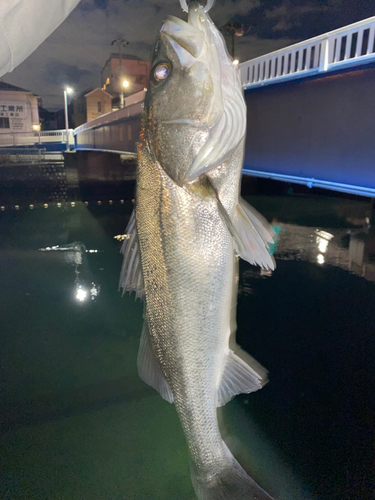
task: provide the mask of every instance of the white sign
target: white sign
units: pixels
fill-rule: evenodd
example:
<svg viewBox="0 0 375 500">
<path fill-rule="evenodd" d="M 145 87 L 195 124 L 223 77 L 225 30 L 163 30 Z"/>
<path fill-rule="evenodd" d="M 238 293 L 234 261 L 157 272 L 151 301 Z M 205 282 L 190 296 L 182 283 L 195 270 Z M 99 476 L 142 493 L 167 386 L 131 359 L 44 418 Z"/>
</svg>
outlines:
<svg viewBox="0 0 375 500">
<path fill-rule="evenodd" d="M 9 118 L 9 131 L 19 132 L 23 131 L 26 124 L 25 122 L 27 115 L 27 104 L 23 102 L 6 102 L 2 101 L 4 102 L 0 102 L 0 118 Z"/>
</svg>

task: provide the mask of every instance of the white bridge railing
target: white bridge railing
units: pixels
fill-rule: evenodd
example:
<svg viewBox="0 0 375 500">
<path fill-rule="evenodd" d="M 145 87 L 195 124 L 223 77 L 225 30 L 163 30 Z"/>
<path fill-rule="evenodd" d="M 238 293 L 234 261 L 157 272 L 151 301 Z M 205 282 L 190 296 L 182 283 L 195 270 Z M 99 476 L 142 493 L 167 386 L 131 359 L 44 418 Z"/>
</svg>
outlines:
<svg viewBox="0 0 375 500">
<path fill-rule="evenodd" d="M 51 130 L 53 131 L 31 132 L 0 133 L 0 147 L 11 146 L 25 146 L 49 143 L 67 143 L 67 134 L 66 130 Z M 69 145 L 73 145 L 74 141 L 73 130 L 69 128 L 68 135 Z"/>
<path fill-rule="evenodd" d="M 290 46 L 240 64 L 241 83 L 244 89 L 262 86 L 286 80 L 307 77 L 322 72 L 332 71 L 353 65 L 364 64 L 375 60 L 375 16 Z"/>
</svg>

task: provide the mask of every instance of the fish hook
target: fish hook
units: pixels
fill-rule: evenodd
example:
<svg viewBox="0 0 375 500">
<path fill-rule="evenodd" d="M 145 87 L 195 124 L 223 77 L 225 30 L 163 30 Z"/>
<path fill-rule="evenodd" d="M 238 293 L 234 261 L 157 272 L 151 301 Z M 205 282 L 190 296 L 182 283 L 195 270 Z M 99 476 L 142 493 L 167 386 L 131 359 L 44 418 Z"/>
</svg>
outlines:
<svg viewBox="0 0 375 500">
<path fill-rule="evenodd" d="M 204 11 L 207 13 L 212 7 L 214 3 L 215 0 L 207 0 L 206 6 L 204 7 Z M 188 7 L 187 0 L 180 0 L 180 4 L 183 10 L 183 11 L 188 12 Z"/>
</svg>

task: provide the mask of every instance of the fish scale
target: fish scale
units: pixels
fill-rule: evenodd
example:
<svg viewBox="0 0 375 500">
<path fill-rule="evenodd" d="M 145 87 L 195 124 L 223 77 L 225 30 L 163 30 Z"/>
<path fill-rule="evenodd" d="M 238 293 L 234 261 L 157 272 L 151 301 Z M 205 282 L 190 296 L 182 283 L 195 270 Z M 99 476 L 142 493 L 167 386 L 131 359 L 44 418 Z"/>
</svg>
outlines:
<svg viewBox="0 0 375 500">
<path fill-rule="evenodd" d="M 226 50 L 222 36 L 199 4 L 189 3 L 189 23 L 170 16 L 162 26 L 155 48 L 149 84 L 145 99 L 138 155 L 136 205 L 128 226 L 128 236 L 123 245 L 124 260 L 120 280 L 123 291 L 135 291 L 137 297 L 145 297 L 145 317 L 137 363 L 140 377 L 159 392 L 164 399 L 175 404 L 189 448 L 192 481 L 198 500 L 267 500 L 271 499 L 240 466 L 222 439 L 217 418 L 217 407 L 225 404 L 237 394 L 254 392 L 266 384 L 266 371 L 236 345 L 233 339 L 236 327 L 235 317 L 238 280 L 238 256 L 268 269 L 275 268 L 266 246 L 272 241 L 267 222 L 238 196 L 243 158 L 246 110 L 237 72 Z"/>
<path fill-rule="evenodd" d="M 174 396 L 175 403 L 193 454 L 200 457 L 203 466 L 212 467 L 211 462 L 203 463 L 212 453 L 216 456 L 223 452 L 216 417 L 216 403 L 217 379 L 224 366 L 224 351 L 218 349 L 228 336 L 229 318 L 227 308 L 233 273 L 233 245 L 232 240 L 217 211 L 215 202 L 196 198 L 187 189 L 176 186 L 160 168 L 147 157 L 147 153 L 140 153 L 137 196 L 137 221 L 147 305 L 147 319 L 154 348 Z M 185 250 L 192 247 L 192 256 Z M 199 255 L 199 260 L 194 256 L 195 252 Z M 184 294 L 178 293 L 183 288 Z M 207 310 L 210 303 L 211 311 Z M 179 214 L 178 221 L 175 214 Z"/>
</svg>

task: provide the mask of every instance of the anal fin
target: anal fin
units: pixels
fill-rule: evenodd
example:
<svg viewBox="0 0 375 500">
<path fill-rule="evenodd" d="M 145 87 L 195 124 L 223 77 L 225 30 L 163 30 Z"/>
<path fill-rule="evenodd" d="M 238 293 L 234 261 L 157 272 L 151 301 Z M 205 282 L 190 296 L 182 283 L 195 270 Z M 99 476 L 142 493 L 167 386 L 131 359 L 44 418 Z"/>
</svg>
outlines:
<svg viewBox="0 0 375 500">
<path fill-rule="evenodd" d="M 137 364 L 139 376 L 143 381 L 155 389 L 168 402 L 173 403 L 174 399 L 171 390 L 153 350 L 149 334 L 147 321 L 145 319 L 142 331 L 138 355 Z"/>
<path fill-rule="evenodd" d="M 229 350 L 218 393 L 218 406 L 223 406 L 232 399 L 235 395 L 254 392 L 262 388 L 267 382 L 267 370 L 248 354 L 237 346 L 236 354 L 232 349 Z"/>
</svg>

